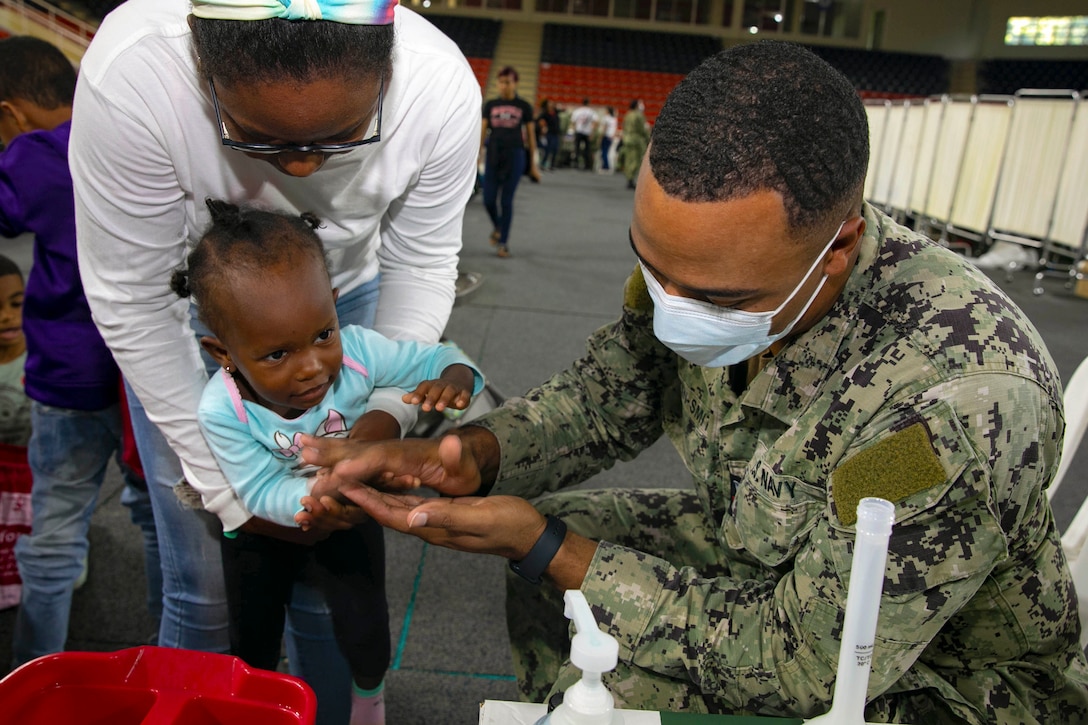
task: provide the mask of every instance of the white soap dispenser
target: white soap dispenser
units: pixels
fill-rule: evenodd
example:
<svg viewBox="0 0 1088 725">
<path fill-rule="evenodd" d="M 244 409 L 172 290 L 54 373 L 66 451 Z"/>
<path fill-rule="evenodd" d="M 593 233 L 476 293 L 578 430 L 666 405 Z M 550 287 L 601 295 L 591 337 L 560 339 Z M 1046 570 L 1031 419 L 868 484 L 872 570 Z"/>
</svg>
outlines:
<svg viewBox="0 0 1088 725">
<path fill-rule="evenodd" d="M 618 661 L 618 644 L 612 636 L 600 630 L 583 593 L 578 590 L 567 590 L 564 595 L 566 617 L 574 622 L 576 633 L 571 642 L 570 662 L 583 671 L 581 679 L 564 692 L 562 704 L 540 721 L 553 725 L 623 725 L 623 715 L 615 711 L 613 697 L 602 682 L 602 674 L 615 668 Z"/>
</svg>

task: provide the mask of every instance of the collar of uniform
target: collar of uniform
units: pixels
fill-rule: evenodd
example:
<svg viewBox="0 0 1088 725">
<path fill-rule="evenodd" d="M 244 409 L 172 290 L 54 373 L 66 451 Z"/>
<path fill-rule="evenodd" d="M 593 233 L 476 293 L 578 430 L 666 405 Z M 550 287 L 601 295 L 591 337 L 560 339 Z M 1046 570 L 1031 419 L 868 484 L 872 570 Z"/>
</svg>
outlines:
<svg viewBox="0 0 1088 725">
<path fill-rule="evenodd" d="M 875 267 L 886 217 L 878 213 L 866 202 L 861 210 L 867 225 L 855 266 L 840 296 L 824 318 L 813 327 L 794 339 L 768 361 L 753 379 L 739 401 L 742 406 L 757 408 L 789 425 L 820 392 L 829 374 L 836 368 L 837 354 L 846 338 L 853 333 L 856 323 L 855 311 L 869 297 L 876 272 Z"/>
</svg>

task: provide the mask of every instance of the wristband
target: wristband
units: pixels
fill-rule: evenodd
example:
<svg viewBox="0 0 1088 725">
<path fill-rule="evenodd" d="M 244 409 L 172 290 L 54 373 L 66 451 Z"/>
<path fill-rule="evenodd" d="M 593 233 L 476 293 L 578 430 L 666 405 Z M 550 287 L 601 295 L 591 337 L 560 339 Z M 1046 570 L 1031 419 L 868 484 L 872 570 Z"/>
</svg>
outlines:
<svg viewBox="0 0 1088 725">
<path fill-rule="evenodd" d="M 546 528 L 525 558 L 519 561 L 510 560 L 509 566 L 512 571 L 535 586 L 540 584 L 542 575 L 562 545 L 566 533 L 567 527 L 563 520 L 548 513 Z"/>
</svg>

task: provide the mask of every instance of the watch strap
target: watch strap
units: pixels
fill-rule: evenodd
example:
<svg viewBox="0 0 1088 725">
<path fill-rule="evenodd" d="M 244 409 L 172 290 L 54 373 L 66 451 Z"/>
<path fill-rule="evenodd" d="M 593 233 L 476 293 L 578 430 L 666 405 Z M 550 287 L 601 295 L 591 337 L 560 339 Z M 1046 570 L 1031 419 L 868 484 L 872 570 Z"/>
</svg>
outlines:
<svg viewBox="0 0 1088 725">
<path fill-rule="evenodd" d="M 546 517 L 546 528 L 526 556 L 520 561 L 510 560 L 509 565 L 511 570 L 532 584 L 539 585 L 543 574 L 563 543 L 567 529 L 565 521 L 548 513 Z"/>
</svg>

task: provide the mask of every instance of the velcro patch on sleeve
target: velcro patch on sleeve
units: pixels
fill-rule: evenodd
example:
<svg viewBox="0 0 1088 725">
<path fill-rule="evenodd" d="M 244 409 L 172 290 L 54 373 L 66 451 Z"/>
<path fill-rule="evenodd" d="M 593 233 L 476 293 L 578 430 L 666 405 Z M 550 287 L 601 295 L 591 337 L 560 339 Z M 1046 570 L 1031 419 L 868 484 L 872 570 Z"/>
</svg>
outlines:
<svg viewBox="0 0 1088 725">
<path fill-rule="evenodd" d="M 631 309 L 643 311 L 649 311 L 653 309 L 653 303 L 648 291 L 645 280 L 642 275 L 641 269 L 637 265 L 629 277 L 625 285 L 624 294 L 624 305 Z"/>
<path fill-rule="evenodd" d="M 879 497 L 894 503 L 945 482 L 946 475 L 940 460 L 932 445 L 927 429 L 920 421 L 857 454 L 836 469 L 832 475 L 832 494 L 840 522 L 848 526 L 856 524 L 858 502 L 864 497 Z"/>
</svg>

